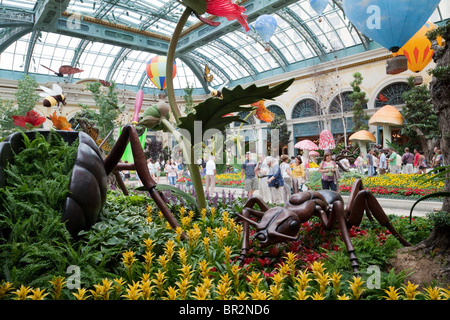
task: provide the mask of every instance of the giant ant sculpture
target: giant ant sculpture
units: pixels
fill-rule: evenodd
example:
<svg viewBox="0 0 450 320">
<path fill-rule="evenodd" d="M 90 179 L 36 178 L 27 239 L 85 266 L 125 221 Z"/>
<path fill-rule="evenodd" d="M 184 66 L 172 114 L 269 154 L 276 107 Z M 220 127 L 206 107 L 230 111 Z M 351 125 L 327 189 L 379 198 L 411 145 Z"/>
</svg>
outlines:
<svg viewBox="0 0 450 320">
<path fill-rule="evenodd" d="M 69 145 L 78 139 L 79 144 L 75 162 L 69 182 L 69 193 L 64 204 L 62 219 L 71 235 L 76 237 L 81 230 L 87 230 L 100 219 L 100 213 L 106 201 L 107 177 L 110 173 L 116 173 L 121 170 L 136 170 L 145 188 L 153 199 L 173 229 L 180 225 L 169 209 L 160 193 L 155 189 L 156 183 L 152 178 L 147 167 L 146 158 L 140 143 L 136 128 L 132 125 L 126 125 L 116 143 L 107 157 L 103 159 L 96 143 L 89 135 L 83 132 L 71 131 L 56 131 Z M 3 169 L 14 159 L 14 154 L 21 152 L 24 147 L 23 134 L 18 132 L 6 138 L 0 144 L 0 186 L 5 185 Z M 129 142 L 130 143 L 134 160 L 134 164 L 123 164 L 119 162 Z M 36 131 L 25 132 L 30 140 L 34 139 Z M 50 135 L 51 131 L 46 130 L 39 132 L 45 136 Z M 123 183 L 122 179 L 117 175 L 119 183 Z"/>
<path fill-rule="evenodd" d="M 255 226 L 256 232 L 253 239 L 259 240 L 259 245 L 264 248 L 270 245 L 286 241 L 296 241 L 301 224 L 316 216 L 320 218 L 323 227 L 327 230 L 331 230 L 337 223 L 341 233 L 341 237 L 346 246 L 354 273 L 359 271 L 359 265 L 349 234 L 349 229 L 353 226 L 359 226 L 365 211 L 370 220 L 373 216 L 381 225 L 385 227 L 405 246 L 410 246 L 409 242 L 404 239 L 395 229 L 373 194 L 369 190 L 364 190 L 362 182 L 359 178 L 353 185 L 346 208 L 342 197 L 339 193 L 331 190 L 326 190 L 298 192 L 298 185 L 294 182 L 294 193 L 283 207 L 276 207 L 270 208 L 260 197 L 252 197 L 246 203 L 239 216 L 243 220 L 244 230 L 241 254 L 239 259 L 242 263 L 250 247 L 250 225 Z M 253 209 L 256 203 L 261 210 Z M 253 217 L 261 220 L 259 222 L 252 220 Z"/>
</svg>

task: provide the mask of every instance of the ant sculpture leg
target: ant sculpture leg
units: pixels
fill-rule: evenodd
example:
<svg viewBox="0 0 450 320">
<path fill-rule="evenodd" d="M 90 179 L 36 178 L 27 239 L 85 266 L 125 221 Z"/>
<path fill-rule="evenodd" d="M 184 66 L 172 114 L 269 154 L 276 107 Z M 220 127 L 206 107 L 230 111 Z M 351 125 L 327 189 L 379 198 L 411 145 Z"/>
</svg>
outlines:
<svg viewBox="0 0 450 320">
<path fill-rule="evenodd" d="M 401 236 L 390 222 L 386 214 L 373 194 L 369 191 L 363 189 L 362 181 L 359 179 L 354 182 L 347 206 L 344 210 L 342 203 L 334 203 L 330 215 L 335 215 L 341 232 L 343 241 L 346 245 L 354 271 L 358 273 L 358 263 L 350 238 L 348 230 L 353 226 L 359 226 L 363 217 L 365 210 L 367 214 L 370 212 L 373 216 L 382 226 L 387 228 L 404 246 L 410 246 L 411 244 Z"/>
<path fill-rule="evenodd" d="M 178 222 L 168 208 L 165 202 L 157 190 L 155 189 L 156 183 L 152 178 L 148 169 L 144 152 L 141 146 L 138 135 L 134 126 L 128 125 L 124 127 L 124 128 L 116 143 L 104 161 L 105 170 L 107 175 L 114 171 L 119 171 L 125 169 L 135 169 L 137 172 L 145 188 L 153 199 L 171 226 L 174 230 L 180 226 Z M 131 147 L 134 160 L 134 164 L 118 164 L 127 146 L 128 142 L 130 142 Z M 187 237 L 184 234 L 183 237 Z"/>
<path fill-rule="evenodd" d="M 258 197 L 253 197 L 246 201 L 241 213 L 245 218 L 257 217 L 255 218 L 262 218 L 264 214 L 270 207 L 264 202 L 262 198 Z M 243 223 L 243 237 L 242 248 L 241 253 L 238 260 L 242 263 L 247 254 L 250 246 L 250 238 L 249 240 L 250 232 L 250 225 L 248 221 L 244 220 Z M 256 203 L 262 211 L 252 209 Z"/>
</svg>

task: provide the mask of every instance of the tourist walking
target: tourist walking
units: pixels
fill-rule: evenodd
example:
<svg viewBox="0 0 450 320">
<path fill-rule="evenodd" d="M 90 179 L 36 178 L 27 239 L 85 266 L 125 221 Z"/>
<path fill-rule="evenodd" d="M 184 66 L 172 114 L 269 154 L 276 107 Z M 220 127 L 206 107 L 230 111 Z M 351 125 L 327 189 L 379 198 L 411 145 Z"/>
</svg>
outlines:
<svg viewBox="0 0 450 320">
<path fill-rule="evenodd" d="M 374 175 L 374 166 L 373 155 L 373 151 L 370 149 L 367 154 L 366 157 L 367 161 L 368 175 L 370 177 Z"/>
<path fill-rule="evenodd" d="M 295 156 L 295 161 L 293 165 L 292 170 L 293 180 L 297 180 L 299 191 L 302 191 L 303 184 L 305 183 L 305 168 L 303 162 L 302 164 L 302 159 L 300 155 L 299 154 L 296 158 Z"/>
<path fill-rule="evenodd" d="M 393 148 L 389 148 L 390 153 L 389 158 L 389 172 L 392 174 L 399 174 L 400 172 L 400 166 L 397 164 L 398 162 L 397 158 L 400 157 L 395 151 Z"/>
<path fill-rule="evenodd" d="M 380 153 L 379 164 L 378 169 L 380 174 L 382 175 L 386 173 L 387 171 L 387 165 L 386 150 L 384 149 L 382 149 Z"/>
<path fill-rule="evenodd" d="M 166 163 L 164 172 L 165 171 L 168 181 L 169 184 L 175 186 L 176 184 L 177 171 L 177 167 L 173 160 L 169 159 Z"/>
<path fill-rule="evenodd" d="M 411 174 L 413 173 L 414 155 L 411 153 L 410 152 L 409 148 L 406 147 L 404 150 L 405 152 L 402 157 L 401 159 L 403 167 L 403 173 L 406 174 Z"/>
<path fill-rule="evenodd" d="M 241 179 L 244 179 L 244 189 L 248 192 L 248 196 L 249 198 L 253 196 L 253 194 L 254 190 L 258 189 L 258 181 L 255 173 L 255 169 L 257 164 L 255 160 L 251 159 L 251 154 L 252 153 L 248 152 L 246 154 L 246 158 L 244 162 L 241 167 Z"/>
<path fill-rule="evenodd" d="M 426 174 L 427 168 L 426 158 L 423 151 L 419 151 L 419 157 L 418 161 L 419 165 L 418 164 L 418 169 L 417 173 L 420 174 Z"/>
<path fill-rule="evenodd" d="M 419 169 L 419 167 L 420 161 L 419 163 L 420 154 L 418 150 L 416 149 L 414 149 L 414 164 L 413 162 L 414 171 L 417 173 Z"/>
<path fill-rule="evenodd" d="M 280 167 L 283 179 L 284 179 L 284 183 L 283 202 L 286 204 L 291 195 L 291 191 L 293 184 L 293 177 L 289 163 L 289 159 L 288 155 L 283 154 L 281 157 L 281 162 Z"/>
<path fill-rule="evenodd" d="M 443 159 L 443 155 L 441 150 L 436 148 L 435 149 L 435 154 L 432 161 L 432 168 L 435 169 L 444 166 Z M 440 169 L 435 172 L 436 173 L 443 171 L 445 169 Z"/>
<path fill-rule="evenodd" d="M 360 152 L 359 156 L 357 158 L 354 163 L 357 168 L 358 172 L 360 175 L 364 175 L 364 162 L 365 164 L 364 156 L 362 152 Z"/>
<path fill-rule="evenodd" d="M 147 166 L 151 176 L 154 181 L 155 179 L 155 169 L 153 161 L 154 160 L 150 157 L 147 161 Z"/>
<path fill-rule="evenodd" d="M 332 157 L 330 153 L 326 153 L 325 152 L 323 161 L 320 163 L 318 171 L 322 173 L 321 179 L 322 185 L 322 189 L 330 189 L 334 191 L 337 191 L 337 185 L 335 181 L 335 173 L 337 169 L 337 165 L 336 164 L 332 159 Z"/>
<path fill-rule="evenodd" d="M 157 159 L 154 164 L 155 180 L 156 183 L 159 183 L 161 172 L 161 162 Z"/>
<path fill-rule="evenodd" d="M 208 160 L 206 164 L 205 179 L 205 191 L 210 193 L 208 194 L 210 195 L 214 195 L 215 182 L 216 178 L 216 170 L 215 157 L 211 156 L 209 160 Z"/>
<path fill-rule="evenodd" d="M 282 205 L 283 203 L 283 198 L 284 180 L 282 176 L 280 166 L 278 165 L 278 161 L 275 157 L 268 156 L 267 164 L 268 164 L 270 169 L 268 173 L 268 185 L 270 189 L 271 193 L 271 202 L 275 204 Z"/>
<path fill-rule="evenodd" d="M 258 186 L 259 196 L 268 204 L 271 200 L 271 192 L 269 188 L 267 180 L 269 180 L 267 176 L 270 169 L 268 164 L 267 163 L 267 157 L 266 159 L 262 153 L 260 154 L 259 155 L 259 160 L 256 167 L 255 168 L 255 173 L 257 176 L 259 180 Z"/>
</svg>

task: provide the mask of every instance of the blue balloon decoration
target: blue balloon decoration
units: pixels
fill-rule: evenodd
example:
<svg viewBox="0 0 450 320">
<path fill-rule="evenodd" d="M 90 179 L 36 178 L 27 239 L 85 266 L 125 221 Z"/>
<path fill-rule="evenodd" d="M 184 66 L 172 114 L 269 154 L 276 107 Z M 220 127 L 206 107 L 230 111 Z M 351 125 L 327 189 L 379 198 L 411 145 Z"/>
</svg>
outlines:
<svg viewBox="0 0 450 320">
<path fill-rule="evenodd" d="M 322 16 L 323 11 L 324 11 L 328 4 L 328 0 L 310 0 L 310 4 L 311 6 L 314 10 L 319 16 Z"/>
<path fill-rule="evenodd" d="M 440 0 L 363 0 L 343 0 L 343 6 L 344 12 L 350 21 L 359 31 L 379 44 L 393 52 L 397 52 L 426 22 L 439 4 Z"/>
<path fill-rule="evenodd" d="M 256 20 L 254 26 L 254 28 L 262 38 L 266 44 L 265 50 L 269 52 L 270 48 L 268 45 L 270 39 L 273 35 L 277 27 L 277 22 L 275 18 L 269 15 L 260 15 Z"/>
</svg>

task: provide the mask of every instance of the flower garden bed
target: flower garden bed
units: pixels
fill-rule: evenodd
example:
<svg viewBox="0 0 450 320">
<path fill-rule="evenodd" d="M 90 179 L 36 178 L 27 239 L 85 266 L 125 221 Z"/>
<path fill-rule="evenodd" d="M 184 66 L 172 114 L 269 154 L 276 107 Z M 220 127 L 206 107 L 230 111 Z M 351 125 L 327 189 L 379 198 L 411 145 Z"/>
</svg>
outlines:
<svg viewBox="0 0 450 320">
<path fill-rule="evenodd" d="M 220 299 L 247 300 L 284 299 L 332 300 L 343 299 L 449 299 L 449 289 L 437 285 L 423 287 L 412 284 L 404 285 L 405 272 L 387 271 L 388 261 L 402 245 L 380 225 L 364 219 L 360 228 L 351 228 L 351 235 L 362 271 L 360 275 L 353 275 L 345 246 L 340 239 L 338 231 L 325 232 L 317 219 L 303 224 L 297 241 L 275 245 L 262 250 L 254 244 L 242 266 L 237 263 L 242 239 L 242 225 L 233 218 L 242 207 L 242 199 L 230 194 L 217 202 L 209 201 L 213 206 L 201 212 L 196 212 L 184 207 L 174 197 L 168 197 L 168 203 L 182 225 L 178 230 L 172 230 L 151 199 L 141 194 L 124 195 L 110 190 L 103 213 L 103 218 L 88 231 L 81 233 L 78 240 L 71 239 L 64 230 L 64 225 L 53 223 L 54 233 L 52 238 L 41 239 L 39 235 L 30 236 L 14 244 L 1 244 L 4 254 L 1 258 L 9 257 L 8 261 L 3 260 L 0 288 L 0 299 L 63 299 L 116 300 L 172 299 L 183 300 Z M 391 216 L 394 225 L 412 244 L 417 243 L 429 235 L 432 225 L 429 219 L 416 218 L 410 226 L 408 219 Z M 364 271 L 374 264 L 381 269 L 381 284 L 376 289 L 367 285 L 370 274 Z M 80 267 L 80 288 L 73 288 L 73 276 L 66 271 L 69 266 Z M 189 240 L 181 240 L 182 230 L 188 235 Z M 18 248 L 23 248 L 20 256 L 13 254 Z M 11 255 L 5 255 L 9 249 Z"/>
<path fill-rule="evenodd" d="M 375 195 L 380 196 L 385 196 L 403 198 L 416 198 L 433 193 L 443 191 L 444 185 L 442 181 L 438 182 L 430 181 L 426 182 L 427 179 L 432 177 L 432 175 L 422 176 L 424 175 L 410 174 L 387 174 L 370 177 L 365 176 L 361 177 L 357 174 L 352 173 L 350 174 L 346 174 L 340 179 L 339 184 L 340 191 L 345 194 L 350 192 L 354 181 L 358 178 L 361 178 L 363 183 L 364 188 L 370 191 Z M 308 185 L 309 188 L 313 190 L 321 190 L 320 177 L 320 173 L 314 171 L 311 181 Z"/>
</svg>

